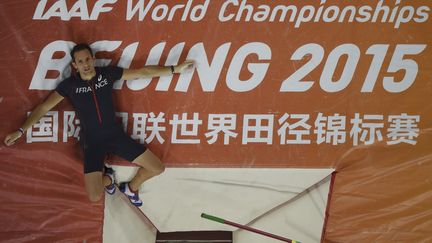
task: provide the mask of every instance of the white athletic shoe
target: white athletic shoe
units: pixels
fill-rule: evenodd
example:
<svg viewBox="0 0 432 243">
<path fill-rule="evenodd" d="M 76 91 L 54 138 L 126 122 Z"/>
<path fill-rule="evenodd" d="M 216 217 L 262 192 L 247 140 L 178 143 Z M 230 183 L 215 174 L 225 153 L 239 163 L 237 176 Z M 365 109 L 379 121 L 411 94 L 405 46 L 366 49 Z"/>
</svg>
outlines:
<svg viewBox="0 0 432 243">
<path fill-rule="evenodd" d="M 114 170 L 112 168 L 105 166 L 105 175 L 109 177 L 111 180 L 111 184 L 105 187 L 106 192 L 111 195 L 115 193 L 116 189 L 115 182 Z"/>
<path fill-rule="evenodd" d="M 140 200 L 138 192 L 134 192 L 130 189 L 129 184 L 128 182 L 124 182 L 119 185 L 119 188 L 121 192 L 122 192 L 128 197 L 132 204 L 138 207 L 142 206 L 142 201 Z"/>
</svg>

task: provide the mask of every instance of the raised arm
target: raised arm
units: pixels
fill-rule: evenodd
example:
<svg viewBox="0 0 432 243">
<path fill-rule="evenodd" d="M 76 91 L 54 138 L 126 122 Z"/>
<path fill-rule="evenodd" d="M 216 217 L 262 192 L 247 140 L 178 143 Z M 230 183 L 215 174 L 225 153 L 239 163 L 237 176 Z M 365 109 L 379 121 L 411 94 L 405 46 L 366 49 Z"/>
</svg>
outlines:
<svg viewBox="0 0 432 243">
<path fill-rule="evenodd" d="M 173 74 L 176 73 L 182 73 L 186 71 L 191 70 L 194 66 L 194 62 L 192 61 L 187 61 L 183 63 L 175 66 L 169 66 L 165 67 L 161 66 L 146 66 L 140 69 L 124 69 L 123 74 L 121 78 L 123 80 L 131 80 L 141 78 L 149 78 L 156 77 Z"/>
<path fill-rule="evenodd" d="M 4 143 L 8 146 L 13 145 L 17 139 L 21 137 L 28 128 L 29 128 L 38 121 L 50 110 L 55 106 L 61 101 L 65 98 L 64 97 L 60 95 L 56 90 L 49 95 L 45 101 L 40 104 L 35 108 L 19 130 L 11 133 L 7 135 L 4 141 Z"/>
</svg>

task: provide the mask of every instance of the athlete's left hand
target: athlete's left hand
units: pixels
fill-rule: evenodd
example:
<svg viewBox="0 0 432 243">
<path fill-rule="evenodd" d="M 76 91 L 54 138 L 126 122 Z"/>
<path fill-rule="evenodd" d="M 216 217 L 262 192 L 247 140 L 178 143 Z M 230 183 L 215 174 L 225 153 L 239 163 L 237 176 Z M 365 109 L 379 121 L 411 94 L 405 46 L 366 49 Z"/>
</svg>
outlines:
<svg viewBox="0 0 432 243">
<path fill-rule="evenodd" d="M 181 73 L 192 70 L 195 66 L 195 62 L 193 61 L 186 61 L 174 67 L 174 73 Z"/>
</svg>

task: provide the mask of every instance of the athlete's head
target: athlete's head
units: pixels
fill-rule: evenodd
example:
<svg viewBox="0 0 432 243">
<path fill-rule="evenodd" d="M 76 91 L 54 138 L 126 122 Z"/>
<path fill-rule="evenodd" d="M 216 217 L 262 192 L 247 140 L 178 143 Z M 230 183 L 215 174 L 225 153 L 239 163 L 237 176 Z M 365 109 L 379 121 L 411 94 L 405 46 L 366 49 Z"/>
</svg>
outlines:
<svg viewBox="0 0 432 243">
<path fill-rule="evenodd" d="M 94 69 L 95 62 L 95 58 L 89 45 L 82 43 L 83 44 L 78 44 L 71 50 L 70 54 L 72 58 L 72 64 L 79 74 L 80 74 L 81 78 L 87 80 L 92 78 L 95 74 L 95 67 Z"/>
</svg>

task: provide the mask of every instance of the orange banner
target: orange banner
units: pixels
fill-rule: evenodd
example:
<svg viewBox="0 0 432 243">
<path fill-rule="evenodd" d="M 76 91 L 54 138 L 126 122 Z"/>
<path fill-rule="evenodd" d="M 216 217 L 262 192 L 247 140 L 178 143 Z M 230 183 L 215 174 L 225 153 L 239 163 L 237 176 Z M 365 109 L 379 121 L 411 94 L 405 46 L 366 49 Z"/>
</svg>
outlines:
<svg viewBox="0 0 432 243">
<path fill-rule="evenodd" d="M 118 115 L 128 133 L 156 153 L 167 166 L 185 167 L 298 167 L 307 168 L 334 167 L 337 171 L 326 229 L 323 240 L 328 242 L 432 240 L 430 204 L 431 142 L 432 106 L 427 102 L 432 96 L 430 58 L 432 53 L 429 45 L 431 40 L 430 1 L 311 1 L 207 0 L 171 1 L 139 0 L 55 1 L 42 0 L 38 1 L 3 1 L 0 5 L 2 26 L 1 73 L 3 77 L 0 101 L 1 136 L 19 128 L 28 113 L 52 91 L 71 71 L 69 51 L 74 44 L 87 41 L 94 49 L 98 65 L 115 65 L 127 68 L 137 68 L 146 65 L 170 65 L 193 59 L 198 66 L 193 72 L 158 78 L 116 82 L 114 86 Z M 27 132 L 25 137 L 12 147 L 1 146 L 1 219 L 14 218 L 13 222 L 0 221 L 0 238 L 24 241 L 28 234 L 41 242 L 53 239 L 78 239 L 75 233 L 80 232 L 79 240 L 101 239 L 102 205 L 91 205 L 86 199 L 83 185 L 81 157 L 78 147 L 79 121 L 71 105 L 64 101 Z M 125 163 L 114 157 L 113 162 Z"/>
</svg>

